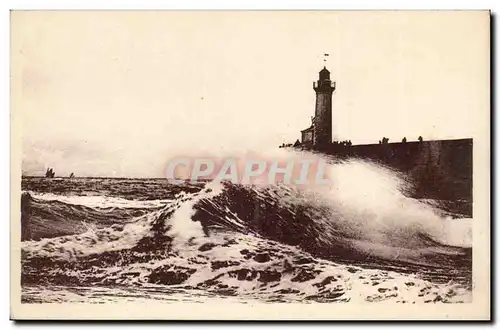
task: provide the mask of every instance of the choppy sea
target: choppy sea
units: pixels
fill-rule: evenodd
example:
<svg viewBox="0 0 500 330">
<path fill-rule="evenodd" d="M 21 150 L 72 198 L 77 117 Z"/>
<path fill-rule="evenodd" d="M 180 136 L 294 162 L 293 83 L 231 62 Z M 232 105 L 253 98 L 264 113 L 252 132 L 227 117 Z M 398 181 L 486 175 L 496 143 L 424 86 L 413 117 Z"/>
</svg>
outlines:
<svg viewBox="0 0 500 330">
<path fill-rule="evenodd" d="M 209 299 L 226 299 L 243 303 L 254 301 L 269 302 L 367 302 L 390 301 L 401 303 L 444 303 L 467 302 L 471 300 L 472 282 L 471 214 L 462 214 L 453 206 L 462 202 L 419 199 L 411 195 L 411 185 L 403 175 L 376 164 L 358 160 L 338 160 L 327 165 L 331 182 L 328 186 L 246 185 L 224 182 L 211 182 L 171 184 L 165 179 L 57 178 L 23 177 L 22 182 L 22 299 L 23 303 L 64 302 L 101 303 L 123 301 L 205 302 Z"/>
</svg>

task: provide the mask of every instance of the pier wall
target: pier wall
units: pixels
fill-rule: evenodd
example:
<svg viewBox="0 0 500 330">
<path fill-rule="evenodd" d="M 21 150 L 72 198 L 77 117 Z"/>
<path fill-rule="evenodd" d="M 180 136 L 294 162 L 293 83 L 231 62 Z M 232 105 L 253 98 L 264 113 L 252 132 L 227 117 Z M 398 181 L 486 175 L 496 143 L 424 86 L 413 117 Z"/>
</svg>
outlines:
<svg viewBox="0 0 500 330">
<path fill-rule="evenodd" d="M 472 177 L 473 143 L 472 139 L 458 139 L 456 140 L 442 140 L 414 142 L 345 146 L 333 144 L 321 152 L 342 157 L 352 157 L 370 160 L 390 167 L 405 174 L 414 184 L 414 194 L 420 198 L 430 198 L 444 200 L 463 200 L 472 201 Z"/>
</svg>

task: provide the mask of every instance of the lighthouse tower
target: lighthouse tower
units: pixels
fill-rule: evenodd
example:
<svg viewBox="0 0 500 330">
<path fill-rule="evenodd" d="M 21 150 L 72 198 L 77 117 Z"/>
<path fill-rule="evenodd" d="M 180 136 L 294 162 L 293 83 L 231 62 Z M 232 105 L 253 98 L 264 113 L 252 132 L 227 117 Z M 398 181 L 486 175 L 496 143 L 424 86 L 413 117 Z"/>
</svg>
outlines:
<svg viewBox="0 0 500 330">
<path fill-rule="evenodd" d="M 330 81 L 330 72 L 324 67 L 319 73 L 319 80 L 313 83 L 313 87 L 316 93 L 316 101 L 314 123 L 313 145 L 316 149 L 324 147 L 328 145 L 332 142 L 332 94 L 335 89 L 335 82 Z"/>
</svg>

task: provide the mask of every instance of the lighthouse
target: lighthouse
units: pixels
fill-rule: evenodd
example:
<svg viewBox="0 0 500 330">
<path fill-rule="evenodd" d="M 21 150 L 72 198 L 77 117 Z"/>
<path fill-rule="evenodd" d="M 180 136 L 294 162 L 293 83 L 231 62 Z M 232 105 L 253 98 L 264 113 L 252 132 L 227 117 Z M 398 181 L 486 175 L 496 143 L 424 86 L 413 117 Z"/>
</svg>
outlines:
<svg viewBox="0 0 500 330">
<path fill-rule="evenodd" d="M 335 82 L 332 83 L 330 76 L 330 72 L 324 67 L 319 73 L 319 79 L 313 83 L 313 88 L 316 93 L 315 115 L 313 121 L 314 132 L 313 137 L 313 147 L 316 149 L 328 146 L 332 141 L 332 95 L 335 88 Z"/>
</svg>

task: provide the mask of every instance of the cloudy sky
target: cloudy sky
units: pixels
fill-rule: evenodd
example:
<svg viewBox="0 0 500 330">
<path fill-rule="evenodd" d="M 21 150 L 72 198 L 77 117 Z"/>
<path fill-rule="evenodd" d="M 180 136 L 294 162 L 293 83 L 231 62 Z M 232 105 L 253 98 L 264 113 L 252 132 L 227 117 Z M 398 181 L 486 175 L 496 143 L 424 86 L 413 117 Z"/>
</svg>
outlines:
<svg viewBox="0 0 500 330">
<path fill-rule="evenodd" d="M 12 12 L 12 110 L 22 125 L 23 174 L 41 175 L 49 165 L 59 174 L 110 176 L 161 176 L 166 162 L 174 156 L 237 152 L 274 148 L 283 142 L 292 142 L 299 138 L 300 130 L 309 126 L 314 110 L 315 94 L 311 86 L 323 64 L 322 54 L 330 53 L 327 66 L 337 84 L 333 104 L 334 139 L 349 139 L 355 143 L 376 143 L 384 135 L 395 141 L 403 139 L 414 140 L 421 134 L 426 139 L 444 139 L 476 136 L 489 107 L 489 21 L 487 12 L 124 12 Z"/>
</svg>

